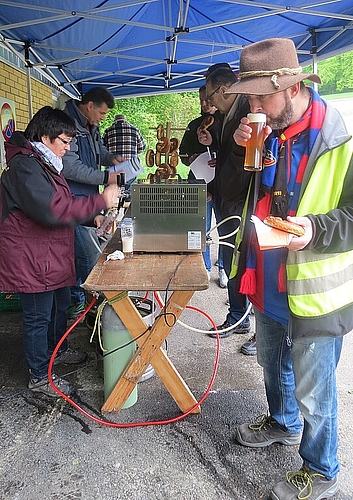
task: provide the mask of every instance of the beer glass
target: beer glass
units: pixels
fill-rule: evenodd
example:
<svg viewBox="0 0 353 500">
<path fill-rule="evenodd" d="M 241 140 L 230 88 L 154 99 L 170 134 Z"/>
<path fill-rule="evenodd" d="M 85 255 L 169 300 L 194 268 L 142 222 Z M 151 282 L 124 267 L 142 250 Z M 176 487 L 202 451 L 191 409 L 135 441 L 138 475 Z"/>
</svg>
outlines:
<svg viewBox="0 0 353 500">
<path fill-rule="evenodd" d="M 251 136 L 246 145 L 246 152 L 244 164 L 244 170 L 256 172 L 262 170 L 262 164 L 264 137 L 264 128 L 266 125 L 266 115 L 262 113 L 250 113 L 246 116 L 250 121 L 249 125 L 252 130 Z"/>
</svg>

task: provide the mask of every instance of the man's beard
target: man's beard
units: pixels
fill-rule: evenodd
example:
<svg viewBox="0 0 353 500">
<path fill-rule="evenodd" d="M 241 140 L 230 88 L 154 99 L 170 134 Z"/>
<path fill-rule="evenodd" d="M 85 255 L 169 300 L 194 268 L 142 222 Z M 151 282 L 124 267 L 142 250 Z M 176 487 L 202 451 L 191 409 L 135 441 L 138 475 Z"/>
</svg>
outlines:
<svg viewBox="0 0 353 500">
<path fill-rule="evenodd" d="M 294 115 L 294 112 L 293 108 L 292 103 L 287 93 L 285 95 L 285 106 L 283 111 L 280 116 L 274 117 L 269 116 L 268 125 L 274 130 L 282 130 L 288 127 L 291 122 Z"/>
</svg>

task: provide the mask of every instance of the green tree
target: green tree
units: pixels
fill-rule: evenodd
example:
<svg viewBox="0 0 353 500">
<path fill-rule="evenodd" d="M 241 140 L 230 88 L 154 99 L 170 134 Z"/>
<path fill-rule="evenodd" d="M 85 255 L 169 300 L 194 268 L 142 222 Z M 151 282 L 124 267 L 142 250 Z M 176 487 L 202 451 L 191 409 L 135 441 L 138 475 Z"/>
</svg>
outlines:
<svg viewBox="0 0 353 500">
<path fill-rule="evenodd" d="M 161 95 L 120 99 L 116 99 L 115 107 L 110 110 L 101 126 L 102 133 L 112 123 L 116 114 L 124 114 L 129 122 L 138 127 L 148 147 L 154 148 L 157 141 L 156 132 L 157 127 L 160 123 L 165 127 L 168 121 L 171 125 L 171 136 L 181 139 L 184 129 L 191 120 L 200 114 L 200 109 L 199 101 L 197 92 L 186 92 L 184 93 L 176 93 Z"/>
<path fill-rule="evenodd" d="M 101 125 L 102 134 L 106 128 L 111 125 L 116 114 L 124 114 L 129 122 L 138 127 L 146 143 L 146 149 L 151 149 L 155 150 L 157 139 L 156 133 L 158 125 L 162 124 L 164 128 L 169 121 L 171 128 L 171 137 L 175 137 L 181 140 L 185 129 L 190 121 L 195 118 L 200 114 L 200 108 L 198 92 L 184 92 L 151 96 L 120 99 L 116 99 L 114 108 L 110 110 Z M 178 172 L 183 178 L 187 176 L 188 169 L 179 162 L 178 168 Z M 145 163 L 144 154 L 141 159 L 145 169 L 145 173 L 144 177 L 150 172 L 155 172 L 155 167 L 148 169 Z"/>
<path fill-rule="evenodd" d="M 322 80 L 322 84 L 320 86 L 320 94 L 324 95 L 348 92 L 353 91 L 353 51 L 350 51 L 325 60 L 318 63 L 318 73 Z M 309 66 L 304 68 L 304 72 L 311 72 L 312 68 Z"/>
</svg>

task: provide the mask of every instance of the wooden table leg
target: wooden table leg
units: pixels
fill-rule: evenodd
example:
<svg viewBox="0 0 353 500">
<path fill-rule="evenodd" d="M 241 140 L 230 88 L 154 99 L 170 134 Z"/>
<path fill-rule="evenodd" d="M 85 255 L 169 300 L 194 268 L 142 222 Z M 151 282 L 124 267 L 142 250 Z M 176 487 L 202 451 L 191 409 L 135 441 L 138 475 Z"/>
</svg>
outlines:
<svg viewBox="0 0 353 500">
<path fill-rule="evenodd" d="M 161 346 L 193 295 L 194 291 L 174 291 L 169 298 L 165 309 L 156 320 L 150 330 L 139 339 L 137 337 L 146 331 L 146 325 L 141 316 L 129 297 L 124 294 L 122 299 L 112 303 L 112 306 L 119 317 L 136 341 L 138 349 L 131 361 L 102 407 L 102 412 L 108 412 L 119 411 L 150 363 L 173 398 L 183 412 L 187 411 L 197 403 L 197 401 Z M 109 301 L 119 294 L 109 291 L 103 292 Z M 200 407 L 196 406 L 192 413 L 200 413 Z"/>
</svg>

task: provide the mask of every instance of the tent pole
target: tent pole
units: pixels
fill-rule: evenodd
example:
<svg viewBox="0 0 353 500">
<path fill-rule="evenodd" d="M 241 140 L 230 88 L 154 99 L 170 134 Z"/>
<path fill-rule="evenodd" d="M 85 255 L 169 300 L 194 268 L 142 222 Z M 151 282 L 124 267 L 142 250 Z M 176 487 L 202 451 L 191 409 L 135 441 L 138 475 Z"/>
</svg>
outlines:
<svg viewBox="0 0 353 500">
<path fill-rule="evenodd" d="M 28 111 L 29 121 L 31 120 L 33 116 L 32 97 L 31 85 L 30 72 L 30 67 L 26 66 L 26 77 L 27 89 L 28 107 Z"/>
<path fill-rule="evenodd" d="M 313 73 L 318 74 L 318 69 L 317 54 L 313 54 L 312 61 Z M 318 84 L 315 82 L 313 82 L 313 87 L 316 92 L 318 92 Z"/>
<path fill-rule="evenodd" d="M 29 121 L 32 119 L 33 115 L 32 97 L 31 82 L 30 73 L 30 69 L 32 65 L 30 61 L 29 50 L 29 45 L 27 42 L 25 45 L 25 57 L 26 79 L 27 89 L 28 107 L 28 111 Z"/>
<path fill-rule="evenodd" d="M 310 31 L 312 46 L 311 50 L 312 58 L 312 69 L 313 73 L 317 74 L 318 69 L 317 54 L 317 35 L 315 29 L 311 29 Z M 318 92 L 318 84 L 314 81 L 313 86 L 313 87 L 316 92 Z"/>
</svg>

